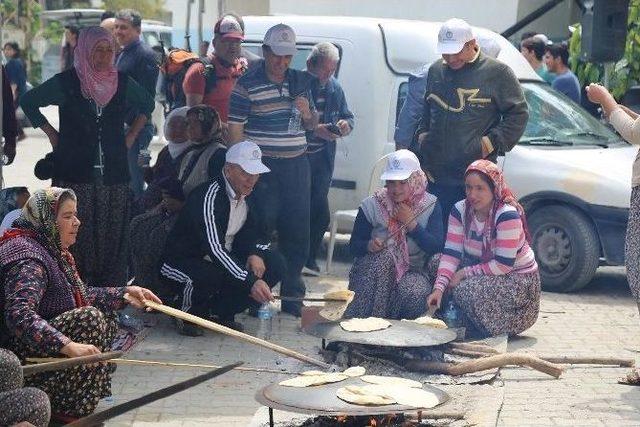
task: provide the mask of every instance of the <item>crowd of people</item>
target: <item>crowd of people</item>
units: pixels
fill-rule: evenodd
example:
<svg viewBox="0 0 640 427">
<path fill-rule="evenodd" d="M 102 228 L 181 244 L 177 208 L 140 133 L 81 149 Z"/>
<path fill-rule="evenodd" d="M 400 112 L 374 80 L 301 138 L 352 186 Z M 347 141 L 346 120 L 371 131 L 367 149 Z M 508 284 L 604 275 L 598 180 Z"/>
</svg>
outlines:
<svg viewBox="0 0 640 427">
<path fill-rule="evenodd" d="M 163 303 L 242 331 L 234 315 L 247 310 L 255 315 L 260 305 L 274 300 L 271 289 L 279 283 L 282 296 L 303 297 L 306 292 L 302 269 L 318 272 L 316 259 L 329 219 L 328 197 L 337 145 L 356 125 L 344 91 L 334 76 L 341 54 L 334 44 L 323 42 L 311 48 L 304 71 L 289 67 L 297 51 L 295 30 L 284 23 L 271 27 L 264 36 L 261 59 L 243 50 L 244 24 L 241 17 L 228 13 L 215 22 L 211 53 L 189 62 L 179 82 L 160 76 L 155 53 L 140 39 L 141 14 L 131 9 L 106 17 L 101 26 L 69 30 L 64 71 L 18 97 L 27 118 L 47 135 L 53 151 L 38 163 L 36 174 L 53 180 L 53 187 L 29 193 L 26 188 L 14 193 L 12 217 L 4 223 L 0 243 L 1 294 L 0 345 L 14 354 L 0 353 L 0 365 L 12 366 L 28 357 L 92 355 L 110 349 L 118 320 L 117 311 L 127 304 L 123 294 Z M 349 275 L 349 288 L 356 292 L 345 317 L 417 318 L 431 308 L 455 303 L 470 334 L 481 337 L 520 333 L 534 324 L 538 316 L 541 283 L 524 212 L 495 163 L 498 154 L 511 150 L 525 130 L 529 109 L 514 71 L 496 58 L 500 50 L 476 39 L 471 27 L 464 20 L 452 19 L 441 25 L 436 48 L 441 57 L 410 81 L 408 101 L 401 110 L 396 133 L 397 150 L 387 156 L 382 179 L 386 184 L 360 204 L 350 242 L 354 262 Z M 0 376 L 0 403 L 10 398 L 22 411 L 0 414 L 0 425 L 23 421 L 44 426 L 51 412 L 62 422 L 92 413 L 100 398 L 110 395 L 111 364 L 99 364 L 28 377 L 25 384 L 46 392 L 25 388 L 21 376 Z M 566 54 L 533 35 L 522 40 L 522 52 L 538 73 L 560 90 L 568 90 Z M 636 114 L 619 107 L 602 87 L 589 87 L 589 99 L 602 105 L 613 125 L 630 141 L 638 140 Z M 163 131 L 167 144 L 148 168 L 146 152 L 153 131 L 150 120 L 157 88 L 173 95 Z M 39 110 L 50 105 L 58 106 L 60 125 L 56 130 Z M 178 332 L 192 337 L 203 333 L 195 324 L 178 322 Z M 300 317 L 302 302 L 283 302 L 281 311 Z M 632 236 L 627 243 L 627 260 L 638 260 L 638 245 Z M 640 193 L 634 186 L 631 215 L 639 215 Z M 636 298 L 640 280 L 636 265 L 629 273 Z M 16 141 L 18 130 L 8 125 L 5 141 Z"/>
</svg>

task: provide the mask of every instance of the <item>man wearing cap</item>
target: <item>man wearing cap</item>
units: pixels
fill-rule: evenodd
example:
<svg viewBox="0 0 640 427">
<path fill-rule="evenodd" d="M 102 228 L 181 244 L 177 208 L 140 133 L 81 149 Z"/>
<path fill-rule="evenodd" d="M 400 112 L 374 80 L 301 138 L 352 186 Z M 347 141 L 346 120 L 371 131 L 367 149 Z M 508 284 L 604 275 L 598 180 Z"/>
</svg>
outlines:
<svg viewBox="0 0 640 427">
<path fill-rule="evenodd" d="M 273 299 L 270 289 L 283 278 L 285 266 L 284 260 L 280 254 L 269 249 L 267 239 L 263 237 L 255 220 L 254 211 L 246 204 L 246 198 L 252 191 L 260 175 L 270 171 L 263 163 L 261 150 L 254 142 L 243 141 L 229 148 L 226 153 L 226 162 L 220 175 L 211 182 L 200 185 L 189 195 L 167 240 L 161 267 L 161 275 L 176 292 L 179 309 L 201 317 L 213 316 L 219 323 L 241 330 L 243 326 L 235 323 L 234 316 L 248 307 L 252 300 L 259 304 Z M 190 324 L 178 324 L 179 332 L 188 335 L 201 335 L 202 331 Z"/>
<path fill-rule="evenodd" d="M 282 294 L 288 296 L 303 296 L 306 291 L 300 274 L 308 256 L 310 232 L 310 168 L 306 153 L 307 145 L 305 130 L 314 130 L 318 122 L 318 116 L 314 108 L 309 88 L 313 77 L 308 73 L 288 68 L 293 56 L 296 52 L 296 37 L 292 27 L 278 23 L 266 32 L 263 43 L 263 61 L 239 79 L 231 95 L 229 119 L 228 124 L 231 143 L 247 138 L 257 143 L 261 148 L 271 173 L 259 182 L 252 197 L 265 232 L 270 235 L 277 231 L 279 248 L 287 260 L 287 272 L 282 284 Z M 299 316 L 302 303 L 287 302 L 282 305 L 283 311 Z"/>
<path fill-rule="evenodd" d="M 510 151 L 523 134 L 528 118 L 528 108 L 520 85 L 512 70 L 505 64 L 482 53 L 470 26 L 463 20 L 454 18 L 445 22 L 439 31 L 437 50 L 443 57 L 431 65 L 428 72 L 422 121 L 419 132 L 421 162 L 434 181 L 429 187 L 431 192 L 436 195 L 441 203 L 445 221 L 453 204 L 465 197 L 463 177 L 467 166 L 477 159 L 485 158 L 495 162 L 499 153 Z"/>
<path fill-rule="evenodd" d="M 185 75 L 183 86 L 187 106 L 194 106 L 200 104 L 206 104 L 215 109 L 223 122 L 227 122 L 229 109 L 229 98 L 237 80 L 247 70 L 247 60 L 241 56 L 241 43 L 244 37 L 243 23 L 240 17 L 232 14 L 227 14 L 218 20 L 214 27 L 214 37 L 212 41 L 214 51 L 208 54 L 206 58 L 213 69 L 206 70 L 203 62 L 197 61 L 192 64 Z"/>
</svg>

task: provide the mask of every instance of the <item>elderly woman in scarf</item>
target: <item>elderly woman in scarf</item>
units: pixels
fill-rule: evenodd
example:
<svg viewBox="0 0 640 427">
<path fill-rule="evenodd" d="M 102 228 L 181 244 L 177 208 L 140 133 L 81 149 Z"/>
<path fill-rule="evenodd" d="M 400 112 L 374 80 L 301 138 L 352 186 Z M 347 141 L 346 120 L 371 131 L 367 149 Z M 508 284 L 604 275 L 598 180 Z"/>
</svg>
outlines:
<svg viewBox="0 0 640 427">
<path fill-rule="evenodd" d="M 440 306 L 445 292 L 449 291 L 454 302 L 463 313 L 466 326 L 483 336 L 495 336 L 501 334 L 516 335 L 534 324 L 538 316 L 541 284 L 538 268 L 530 242 L 524 211 L 506 184 L 503 174 L 496 164 L 486 160 L 477 160 L 468 167 L 465 174 L 465 184 L 466 198 L 455 204 L 450 214 L 445 248 L 439 262 L 433 291 L 427 300 L 427 306 Z"/>
<path fill-rule="evenodd" d="M 194 148 L 187 153 L 181 163 L 178 175 L 185 197 L 199 185 L 209 181 L 219 175 L 225 162 L 226 148 L 223 141 L 221 121 L 218 114 L 212 107 L 203 104 L 190 107 L 187 112 L 187 132 L 189 140 L 194 144 Z"/>
<path fill-rule="evenodd" d="M 1 345 L 11 350 L 23 361 L 27 357 L 67 356 L 72 357 L 96 354 L 110 349 L 117 328 L 115 311 L 124 307 L 128 303 L 123 297 L 126 292 L 141 300 L 161 301 L 149 290 L 138 286 L 97 288 L 86 285 L 77 271 L 74 259 L 68 248 L 75 243 L 80 223 L 77 217 L 77 199 L 72 189 L 51 188 L 36 191 L 27 202 L 20 217 L 0 239 L 0 274 L 3 292 L 0 296 L 5 321 L 0 335 L 7 340 Z M 26 377 L 26 384 L 44 390 L 51 400 L 52 413 L 61 419 L 84 416 L 94 411 L 99 399 L 110 395 L 110 380 L 113 367 L 107 364 L 98 364 Z"/>
<path fill-rule="evenodd" d="M 441 251 L 444 237 L 441 209 L 436 197 L 427 192 L 427 179 L 415 154 L 403 148 L 389 155 L 381 179 L 386 181 L 385 187 L 363 201 L 358 211 L 350 242 L 350 249 L 356 259 L 349 275 L 349 288 L 355 292 L 355 297 L 345 313 L 345 317 L 379 317 L 395 319 L 420 317 L 426 310 L 424 302 L 431 289 L 432 278 L 428 277 L 423 268 L 431 256 Z"/>
<path fill-rule="evenodd" d="M 167 145 L 159 152 L 156 162 L 150 170 L 149 184 L 140 201 L 142 212 L 131 220 L 130 233 L 131 263 L 136 283 L 144 283 L 162 297 L 169 293 L 160 279 L 158 266 L 167 237 L 185 200 L 181 184 L 176 176 L 184 157 L 195 147 L 194 143 L 188 140 L 187 123 L 186 117 L 189 107 L 181 107 L 171 111 L 165 119 L 164 134 L 167 140 Z"/>
<path fill-rule="evenodd" d="M 94 286 L 125 285 L 127 278 L 128 227 L 131 205 L 128 188 L 129 178 L 127 151 L 133 144 L 138 133 L 149 117 L 154 107 L 153 98 L 131 78 L 117 72 L 114 63 L 114 42 L 111 34 L 100 26 L 81 29 L 74 55 L 74 67 L 56 75 L 21 97 L 21 106 L 35 128 L 39 127 L 46 133 L 53 148 L 53 185 L 72 188 L 79 199 L 79 217 L 83 224 L 74 252 L 79 269 L 85 279 Z M 58 105 L 60 125 L 57 131 L 46 119 L 39 109 L 50 105 Z M 128 133 L 124 134 L 125 114 L 133 109 L 138 114 Z"/>
</svg>

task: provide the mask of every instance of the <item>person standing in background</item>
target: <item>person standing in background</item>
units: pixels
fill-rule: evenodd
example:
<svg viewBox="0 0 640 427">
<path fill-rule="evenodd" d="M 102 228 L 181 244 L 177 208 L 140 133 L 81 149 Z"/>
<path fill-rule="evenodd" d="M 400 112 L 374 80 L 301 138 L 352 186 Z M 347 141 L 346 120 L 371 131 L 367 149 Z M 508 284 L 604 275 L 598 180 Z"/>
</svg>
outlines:
<svg viewBox="0 0 640 427">
<path fill-rule="evenodd" d="M 3 50 L 4 55 L 7 59 L 5 67 L 6 73 L 10 86 L 13 97 L 12 104 L 16 110 L 18 107 L 18 101 L 23 94 L 27 91 L 27 73 L 25 61 L 21 57 L 21 51 L 17 42 L 9 42 L 4 45 Z M 18 122 L 17 124 L 17 140 L 20 141 L 26 137 L 22 128 Z"/>
<path fill-rule="evenodd" d="M 148 92 L 151 97 L 155 98 L 157 80 L 159 69 L 154 51 L 140 39 L 142 18 L 139 12 L 131 9 L 124 9 L 117 12 L 115 16 L 115 38 L 117 43 L 122 49 L 116 57 L 116 66 L 119 71 L 131 77 Z M 146 150 L 154 134 L 153 124 L 148 121 L 138 135 L 135 142 L 128 152 L 129 171 L 131 178 L 130 185 L 135 197 L 139 197 L 144 189 L 144 169 L 139 165 L 138 158 L 141 150 Z M 130 110 L 127 115 L 126 128 L 130 127 L 140 111 Z"/>
<path fill-rule="evenodd" d="M 79 32 L 79 28 L 73 25 L 65 26 L 65 44 L 62 49 L 61 60 L 61 71 L 65 71 L 73 67 L 74 59 L 74 52 L 77 44 L 77 40 Z"/>
</svg>

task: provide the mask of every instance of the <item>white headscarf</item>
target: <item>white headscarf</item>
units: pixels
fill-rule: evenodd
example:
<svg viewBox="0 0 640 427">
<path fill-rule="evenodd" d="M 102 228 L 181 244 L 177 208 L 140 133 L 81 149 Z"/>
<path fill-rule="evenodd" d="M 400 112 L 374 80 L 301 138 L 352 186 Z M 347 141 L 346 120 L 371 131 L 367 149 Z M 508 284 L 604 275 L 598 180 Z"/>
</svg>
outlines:
<svg viewBox="0 0 640 427">
<path fill-rule="evenodd" d="M 186 120 L 187 112 L 189 109 L 189 107 L 180 107 L 173 110 L 169 113 L 165 119 L 164 126 L 164 134 L 168 144 L 168 150 L 170 155 L 174 159 L 181 155 L 185 151 L 194 144 L 192 141 L 186 141 L 181 143 L 177 143 L 169 140 L 167 136 L 169 133 L 169 125 L 172 119 L 178 118 L 182 118 Z"/>
</svg>

